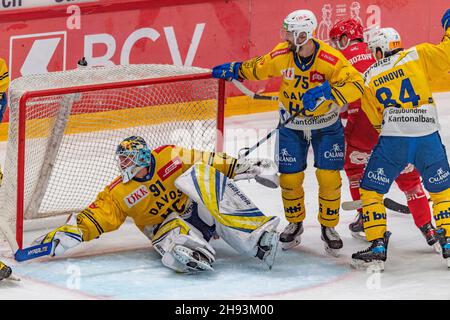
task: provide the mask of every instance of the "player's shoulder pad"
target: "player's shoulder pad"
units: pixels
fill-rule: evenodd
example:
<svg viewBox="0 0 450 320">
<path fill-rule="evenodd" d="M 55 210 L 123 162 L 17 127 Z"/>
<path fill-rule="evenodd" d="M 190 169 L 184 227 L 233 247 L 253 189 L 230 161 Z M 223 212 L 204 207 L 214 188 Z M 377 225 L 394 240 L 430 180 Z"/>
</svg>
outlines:
<svg viewBox="0 0 450 320">
<path fill-rule="evenodd" d="M 287 42 L 283 42 L 281 43 L 280 43 L 274 47 L 269 54 L 271 59 L 275 59 L 277 57 L 285 55 L 291 53 L 291 51 Z"/>
</svg>

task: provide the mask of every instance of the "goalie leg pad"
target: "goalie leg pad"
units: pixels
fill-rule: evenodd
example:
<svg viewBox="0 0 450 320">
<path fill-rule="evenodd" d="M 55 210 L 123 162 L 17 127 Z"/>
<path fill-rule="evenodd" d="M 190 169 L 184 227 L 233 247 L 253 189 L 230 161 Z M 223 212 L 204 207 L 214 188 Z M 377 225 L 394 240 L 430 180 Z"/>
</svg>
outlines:
<svg viewBox="0 0 450 320">
<path fill-rule="evenodd" d="M 210 225 L 211 218 L 213 219 L 217 234 L 232 247 L 239 252 L 251 256 L 256 256 L 257 246 L 258 242 L 264 231 L 270 231 L 275 229 L 279 222 L 279 217 L 265 216 L 253 203 L 238 187 L 233 180 L 229 179 L 216 169 L 203 163 L 197 163 L 191 168 L 178 178 L 175 182 L 176 187 L 184 193 L 188 195 L 192 200 L 198 203 L 198 212 L 199 216 L 206 224 Z"/>
<path fill-rule="evenodd" d="M 284 208 L 285 216 L 288 221 L 292 223 L 298 223 L 302 222 L 305 218 L 306 214 L 305 207 L 303 183 L 304 179 L 304 172 L 295 173 L 289 174 L 284 173 L 280 175 L 280 184 L 281 188 L 282 200 Z"/>
<path fill-rule="evenodd" d="M 339 220 L 340 198 L 341 194 L 341 181 L 340 172 L 336 170 L 332 170 L 316 169 L 316 175 L 319 186 L 319 208 L 318 219 L 321 225 L 331 228 L 336 226 L 338 224 Z"/>
</svg>

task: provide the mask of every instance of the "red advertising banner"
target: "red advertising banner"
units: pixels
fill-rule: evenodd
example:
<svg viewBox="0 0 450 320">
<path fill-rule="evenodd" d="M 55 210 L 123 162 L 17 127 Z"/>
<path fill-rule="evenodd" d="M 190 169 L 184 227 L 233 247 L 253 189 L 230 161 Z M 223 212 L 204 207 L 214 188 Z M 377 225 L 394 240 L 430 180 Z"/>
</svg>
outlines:
<svg viewBox="0 0 450 320">
<path fill-rule="evenodd" d="M 352 17 L 360 21 L 366 29 L 376 26 L 396 28 L 402 36 L 404 46 L 408 47 L 421 42 L 439 43 L 443 33 L 440 21 L 442 14 L 449 6 L 448 0 L 433 0 L 432 3 L 418 0 L 314 0 L 293 1 L 289 0 L 152 0 L 105 0 L 39 1 L 40 7 L 35 7 L 37 1 L 15 0 L 5 0 L 0 11 L 0 56 L 7 61 L 12 79 L 26 74 L 71 69 L 75 68 L 78 60 L 84 56 L 92 66 L 101 65 L 148 63 L 163 63 L 211 68 L 215 65 L 229 61 L 239 61 L 268 52 L 280 41 L 280 29 L 283 18 L 292 11 L 298 9 L 311 9 L 316 15 L 319 23 L 317 33 L 318 38 L 326 40 L 331 26 L 339 19 Z M 276 82 L 253 83 L 250 87 L 271 91 L 276 91 Z M 232 88 L 230 95 L 238 95 Z"/>
</svg>

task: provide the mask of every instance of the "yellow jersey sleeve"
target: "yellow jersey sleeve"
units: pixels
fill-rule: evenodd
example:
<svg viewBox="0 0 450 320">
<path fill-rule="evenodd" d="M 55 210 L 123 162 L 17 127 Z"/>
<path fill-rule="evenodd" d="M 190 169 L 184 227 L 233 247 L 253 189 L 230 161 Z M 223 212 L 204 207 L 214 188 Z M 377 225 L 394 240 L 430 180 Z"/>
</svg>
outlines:
<svg viewBox="0 0 450 320">
<path fill-rule="evenodd" d="M 363 111 L 367 116 L 369 120 L 372 125 L 377 131 L 379 133 L 381 132 L 382 122 L 382 118 L 383 112 L 381 104 L 374 103 L 375 101 L 373 93 L 371 88 L 365 86 L 365 93 L 361 100 L 361 107 Z"/>
<path fill-rule="evenodd" d="M 249 80 L 263 80 L 268 79 L 273 77 L 277 77 L 281 76 L 280 68 L 277 64 L 283 60 L 283 56 L 288 55 L 290 52 L 287 41 L 279 44 L 270 52 L 262 56 L 258 56 L 251 59 L 243 62 L 239 70 L 239 75 L 243 78 Z"/>
<path fill-rule="evenodd" d="M 122 225 L 126 218 L 126 215 L 116 203 L 110 192 L 117 182 L 122 180 L 119 178 L 115 180 L 101 192 L 98 195 L 95 201 L 90 206 L 86 208 L 77 215 L 77 224 L 83 233 L 83 241 L 89 241 L 98 237 L 103 233 L 113 231 L 117 229 Z"/>
<path fill-rule="evenodd" d="M 450 70 L 450 28 L 447 29 L 441 43 L 437 45 L 426 43 L 415 46 L 419 55 L 420 59 L 429 81 L 442 78 L 447 75 Z"/>
<path fill-rule="evenodd" d="M 0 59 L 0 93 L 3 93 L 7 91 L 9 84 L 9 75 L 6 63 L 3 59 Z"/>
<path fill-rule="evenodd" d="M 360 73 L 339 53 L 338 58 L 335 69 L 329 81 L 331 86 L 333 96 L 339 106 L 343 106 L 352 102 L 359 100 L 362 96 L 364 92 L 364 81 Z"/>
<path fill-rule="evenodd" d="M 201 151 L 193 149 L 188 149 L 177 147 L 176 153 L 177 151 L 183 163 L 183 172 L 187 171 L 191 166 L 197 162 L 202 162 L 214 167 L 228 177 L 233 178 L 235 174 L 235 170 L 237 162 L 237 159 L 226 154 L 221 152 L 211 152 Z"/>
</svg>

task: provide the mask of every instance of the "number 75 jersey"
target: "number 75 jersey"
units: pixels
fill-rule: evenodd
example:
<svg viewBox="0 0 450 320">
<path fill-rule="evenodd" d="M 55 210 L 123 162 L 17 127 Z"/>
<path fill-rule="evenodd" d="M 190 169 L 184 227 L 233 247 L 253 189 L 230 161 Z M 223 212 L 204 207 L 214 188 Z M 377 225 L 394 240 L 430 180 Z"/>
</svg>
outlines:
<svg viewBox="0 0 450 320">
<path fill-rule="evenodd" d="M 371 66 L 364 74 L 365 86 L 365 92 L 362 99 L 362 108 L 375 128 L 385 136 L 404 136 L 415 137 L 427 135 L 439 130 L 436 106 L 432 96 L 429 80 L 443 78 L 450 70 L 450 27 L 446 33 L 442 42 L 438 45 L 424 43 L 386 58 L 380 60 Z"/>
</svg>

